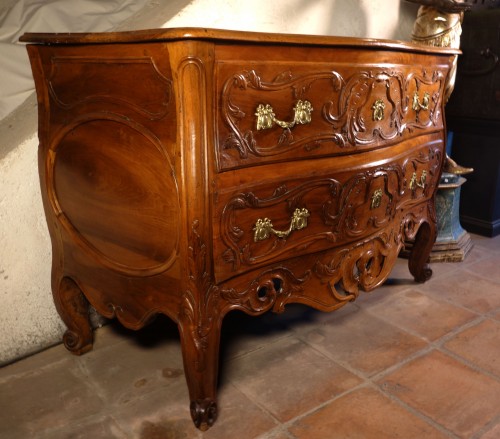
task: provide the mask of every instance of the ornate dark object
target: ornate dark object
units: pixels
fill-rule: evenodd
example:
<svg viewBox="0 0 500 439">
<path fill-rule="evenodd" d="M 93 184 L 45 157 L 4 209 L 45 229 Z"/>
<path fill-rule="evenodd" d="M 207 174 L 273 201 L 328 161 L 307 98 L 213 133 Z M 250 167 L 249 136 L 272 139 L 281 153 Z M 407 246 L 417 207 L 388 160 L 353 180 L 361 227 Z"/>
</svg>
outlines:
<svg viewBox="0 0 500 439">
<path fill-rule="evenodd" d="M 486 236 L 497 236 L 500 232 L 500 66 L 500 2 L 497 2 L 497 8 L 472 10 L 465 14 L 461 39 L 461 47 L 463 54 L 459 57 L 456 87 L 447 105 L 447 126 L 453 134 L 453 158 L 460 162 L 474 168 L 474 173 L 461 188 L 460 207 L 460 220 L 466 230 Z"/>
<path fill-rule="evenodd" d="M 370 291 L 386 280 L 406 240 L 415 240 L 408 267 L 418 283 L 427 280 L 432 273 L 427 263 L 436 234 L 434 199 L 444 158 L 443 92 L 456 51 L 394 42 L 341 38 L 250 33 L 201 29 L 164 29 L 126 33 L 92 34 L 25 34 L 39 101 L 39 171 L 45 212 L 53 246 L 52 282 L 55 304 L 68 329 L 63 341 L 70 351 L 80 355 L 92 348 L 92 334 L 88 320 L 89 303 L 107 318 L 115 317 L 128 328 L 139 329 L 160 312 L 172 318 L 178 325 L 194 424 L 204 431 L 217 419 L 216 393 L 220 334 L 223 317 L 233 309 L 256 315 L 269 311 L 282 312 L 288 303 L 299 302 L 328 312 L 354 300 L 361 290 Z"/>
</svg>

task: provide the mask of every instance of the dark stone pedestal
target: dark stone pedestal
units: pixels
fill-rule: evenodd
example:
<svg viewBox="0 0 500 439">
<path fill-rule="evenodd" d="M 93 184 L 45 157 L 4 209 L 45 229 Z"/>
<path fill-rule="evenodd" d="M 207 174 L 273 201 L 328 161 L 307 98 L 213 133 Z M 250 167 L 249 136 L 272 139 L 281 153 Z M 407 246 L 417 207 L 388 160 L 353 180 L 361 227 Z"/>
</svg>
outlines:
<svg viewBox="0 0 500 439">
<path fill-rule="evenodd" d="M 466 179 L 457 175 L 444 173 L 442 177 L 436 197 L 436 207 L 438 234 L 430 256 L 430 262 L 462 262 L 472 247 L 472 242 L 469 234 L 462 228 L 459 218 L 460 194 L 461 187 L 466 181 Z"/>
</svg>

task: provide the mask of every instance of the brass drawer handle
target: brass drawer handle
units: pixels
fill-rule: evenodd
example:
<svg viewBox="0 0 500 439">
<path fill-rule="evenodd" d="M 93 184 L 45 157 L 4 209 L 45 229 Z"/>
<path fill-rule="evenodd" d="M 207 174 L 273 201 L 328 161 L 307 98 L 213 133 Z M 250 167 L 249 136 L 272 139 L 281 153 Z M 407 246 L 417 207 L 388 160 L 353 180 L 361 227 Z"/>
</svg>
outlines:
<svg viewBox="0 0 500 439">
<path fill-rule="evenodd" d="M 414 172 L 410 181 L 410 185 L 409 186 L 411 190 L 415 190 L 418 187 L 424 189 L 426 185 L 426 181 L 427 173 L 425 170 L 421 173 L 420 182 L 418 181 L 416 172 Z"/>
<path fill-rule="evenodd" d="M 271 233 L 275 235 L 279 238 L 283 238 L 288 237 L 293 230 L 301 230 L 308 226 L 307 219 L 310 215 L 309 211 L 305 208 L 300 209 L 298 208 L 294 211 L 289 228 L 284 231 L 279 231 L 274 229 L 271 220 L 267 218 L 257 220 L 254 229 L 254 241 L 257 242 L 269 238 Z"/>
<path fill-rule="evenodd" d="M 415 91 L 413 98 L 412 107 L 414 111 L 418 112 L 421 110 L 427 110 L 429 109 L 430 97 L 429 93 L 425 92 L 421 103 L 420 101 L 418 91 Z"/>
<path fill-rule="evenodd" d="M 299 100 L 293 109 L 294 111 L 294 119 L 290 122 L 283 121 L 276 119 L 274 111 L 271 105 L 267 104 L 259 104 L 256 111 L 255 116 L 257 116 L 257 130 L 263 130 L 271 128 L 276 124 L 285 129 L 289 129 L 293 127 L 297 124 L 307 124 L 311 122 L 311 113 L 313 110 L 311 103 L 308 101 Z"/>
</svg>

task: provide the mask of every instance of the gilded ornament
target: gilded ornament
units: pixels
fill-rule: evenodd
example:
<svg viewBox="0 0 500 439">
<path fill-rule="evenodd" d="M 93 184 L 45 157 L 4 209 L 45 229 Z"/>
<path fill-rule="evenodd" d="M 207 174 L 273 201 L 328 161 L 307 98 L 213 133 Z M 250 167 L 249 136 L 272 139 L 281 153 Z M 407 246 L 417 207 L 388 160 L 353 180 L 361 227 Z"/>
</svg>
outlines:
<svg viewBox="0 0 500 439">
<path fill-rule="evenodd" d="M 282 121 L 276 118 L 273 108 L 270 104 L 259 104 L 256 110 L 255 116 L 257 116 L 257 121 L 256 126 L 257 130 L 263 130 L 272 128 L 275 123 L 282 128 L 287 129 L 293 128 L 296 124 L 303 125 L 311 123 L 311 114 L 313 110 L 312 104 L 308 101 L 299 100 L 293 109 L 294 111 L 294 119 L 290 122 Z"/>
<path fill-rule="evenodd" d="M 428 110 L 429 108 L 430 97 L 429 93 L 425 92 L 423 97 L 422 102 L 420 102 L 419 95 L 417 91 L 416 91 L 413 96 L 412 107 L 414 111 L 418 112 L 421 110 Z"/>
<path fill-rule="evenodd" d="M 379 189 L 375 190 L 371 198 L 371 203 L 370 208 L 373 209 L 380 207 L 383 194 L 383 193 L 382 189 Z"/>
<path fill-rule="evenodd" d="M 279 238 L 283 238 L 288 237 L 293 230 L 300 230 L 306 228 L 308 224 L 307 219 L 310 215 L 309 211 L 305 208 L 298 208 L 294 211 L 289 228 L 284 231 L 275 230 L 270 219 L 266 218 L 257 220 L 254 229 L 254 241 L 257 242 L 269 238 L 271 233 L 275 235 Z"/>
<path fill-rule="evenodd" d="M 375 121 L 379 121 L 383 120 L 384 116 L 385 102 L 381 99 L 377 99 L 374 103 L 372 107 L 373 113 L 373 120 Z"/>
<path fill-rule="evenodd" d="M 418 186 L 419 187 L 423 189 L 424 189 L 426 185 L 427 171 L 423 170 L 419 181 L 417 174 L 416 172 L 413 173 L 410 182 L 409 186 L 412 191 L 416 190 Z"/>
</svg>

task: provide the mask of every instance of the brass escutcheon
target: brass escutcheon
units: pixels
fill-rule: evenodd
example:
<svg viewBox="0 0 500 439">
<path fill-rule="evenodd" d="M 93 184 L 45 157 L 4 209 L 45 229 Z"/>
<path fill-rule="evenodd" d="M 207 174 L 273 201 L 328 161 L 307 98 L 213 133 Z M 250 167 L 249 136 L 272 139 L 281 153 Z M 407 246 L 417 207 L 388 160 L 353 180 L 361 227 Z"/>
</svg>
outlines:
<svg viewBox="0 0 500 439">
<path fill-rule="evenodd" d="M 270 219 L 266 218 L 257 220 L 254 229 L 254 241 L 256 242 L 267 239 L 272 234 L 276 235 L 279 238 L 283 238 L 288 237 L 293 230 L 300 230 L 305 228 L 308 224 L 307 219 L 310 215 L 309 211 L 305 208 L 297 208 L 294 212 L 288 229 L 284 231 L 275 230 Z"/>
<path fill-rule="evenodd" d="M 383 193 L 382 189 L 379 189 L 375 190 L 371 198 L 371 202 L 370 209 L 375 209 L 379 207 L 380 207 Z"/>
<path fill-rule="evenodd" d="M 383 120 L 384 116 L 385 102 L 381 99 L 377 99 L 372 106 L 373 113 L 372 117 L 374 121 L 379 121 Z"/>
<path fill-rule="evenodd" d="M 297 124 L 307 124 L 311 122 L 311 114 L 313 110 L 311 103 L 307 101 L 298 100 L 293 110 L 294 110 L 294 119 L 290 122 L 283 121 L 276 119 L 274 111 L 270 104 L 259 104 L 256 110 L 255 116 L 257 116 L 256 126 L 257 130 L 263 130 L 272 128 L 275 123 L 282 128 L 289 129 L 293 127 Z"/>
</svg>

